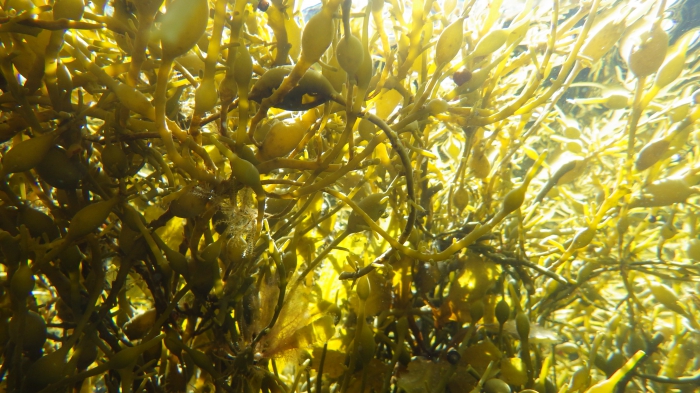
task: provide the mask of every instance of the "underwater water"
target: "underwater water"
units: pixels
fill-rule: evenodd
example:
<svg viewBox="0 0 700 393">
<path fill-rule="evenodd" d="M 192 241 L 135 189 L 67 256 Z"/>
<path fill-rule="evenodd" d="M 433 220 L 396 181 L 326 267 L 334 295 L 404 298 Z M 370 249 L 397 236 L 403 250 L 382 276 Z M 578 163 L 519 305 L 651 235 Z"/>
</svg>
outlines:
<svg viewBox="0 0 700 393">
<path fill-rule="evenodd" d="M 0 0 L 0 390 L 8 392 L 130 392 L 541 393 L 696 392 L 700 383 L 700 133 L 700 2 L 691 0 L 368 0 Z"/>
</svg>

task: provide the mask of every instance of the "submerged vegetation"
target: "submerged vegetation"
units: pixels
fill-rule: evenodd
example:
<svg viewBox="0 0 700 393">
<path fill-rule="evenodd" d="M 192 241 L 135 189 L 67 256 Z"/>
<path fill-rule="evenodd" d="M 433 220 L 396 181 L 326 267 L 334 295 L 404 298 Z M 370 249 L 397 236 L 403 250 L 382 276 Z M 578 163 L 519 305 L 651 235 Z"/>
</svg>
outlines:
<svg viewBox="0 0 700 393">
<path fill-rule="evenodd" d="M 402 392 L 406 393 L 696 391 L 700 385 L 700 251 L 698 197 L 700 190 L 698 35 L 688 18 L 700 11 L 693 1 L 556 0 L 539 2 L 428 0 L 326 0 L 310 12 L 297 0 L 3 0 L 0 9 L 0 177 L 0 300 L 0 385 L 7 392 Z"/>
</svg>

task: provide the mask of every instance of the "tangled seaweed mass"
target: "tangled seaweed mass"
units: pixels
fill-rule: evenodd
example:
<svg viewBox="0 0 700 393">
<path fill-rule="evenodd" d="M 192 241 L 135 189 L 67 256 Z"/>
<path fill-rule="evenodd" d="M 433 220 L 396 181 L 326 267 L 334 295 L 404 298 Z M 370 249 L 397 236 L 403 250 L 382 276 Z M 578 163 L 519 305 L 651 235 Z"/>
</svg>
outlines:
<svg viewBox="0 0 700 393">
<path fill-rule="evenodd" d="M 0 11 L 0 390 L 10 392 L 255 392 L 541 393 L 692 392 L 700 387 L 700 208 L 700 135 L 695 127 L 700 117 L 700 6 L 693 0 L 491 0 L 326 0 L 316 5 L 289 0 L 3 0 Z"/>
</svg>

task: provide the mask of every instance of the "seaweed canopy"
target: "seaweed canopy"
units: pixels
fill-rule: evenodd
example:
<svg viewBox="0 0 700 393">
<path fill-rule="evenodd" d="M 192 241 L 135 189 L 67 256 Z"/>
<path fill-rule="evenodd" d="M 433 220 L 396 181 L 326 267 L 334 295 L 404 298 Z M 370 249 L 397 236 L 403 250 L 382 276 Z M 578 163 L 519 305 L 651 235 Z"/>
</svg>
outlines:
<svg viewBox="0 0 700 393">
<path fill-rule="evenodd" d="M 0 0 L 0 390 L 11 392 L 162 392 L 367 393 L 524 392 L 603 393 L 694 390 L 700 380 L 699 314 L 700 91 L 700 29 L 691 26 L 700 12 L 700 1 L 640 0 L 507 0 L 324 0 L 312 6 L 300 0 Z"/>
</svg>

